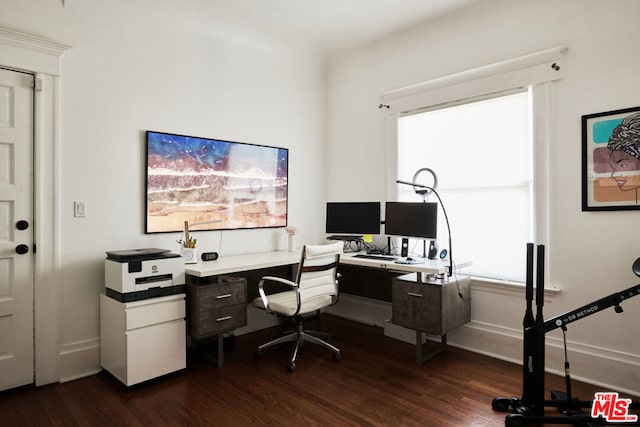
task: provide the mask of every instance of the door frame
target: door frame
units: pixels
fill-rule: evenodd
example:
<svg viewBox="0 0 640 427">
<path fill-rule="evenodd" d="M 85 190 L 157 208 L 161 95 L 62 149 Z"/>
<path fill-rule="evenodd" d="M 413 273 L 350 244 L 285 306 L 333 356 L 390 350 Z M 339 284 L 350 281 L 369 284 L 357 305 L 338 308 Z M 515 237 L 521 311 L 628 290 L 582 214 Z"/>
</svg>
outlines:
<svg viewBox="0 0 640 427">
<path fill-rule="evenodd" d="M 34 384 L 38 386 L 59 381 L 59 364 L 60 298 L 61 282 L 60 278 L 59 223 L 59 194 L 60 100 L 61 56 L 70 46 L 42 37 L 0 27 L 0 67 L 30 73 L 35 75 L 33 123 L 34 215 L 34 242 L 36 249 L 34 256 Z"/>
</svg>

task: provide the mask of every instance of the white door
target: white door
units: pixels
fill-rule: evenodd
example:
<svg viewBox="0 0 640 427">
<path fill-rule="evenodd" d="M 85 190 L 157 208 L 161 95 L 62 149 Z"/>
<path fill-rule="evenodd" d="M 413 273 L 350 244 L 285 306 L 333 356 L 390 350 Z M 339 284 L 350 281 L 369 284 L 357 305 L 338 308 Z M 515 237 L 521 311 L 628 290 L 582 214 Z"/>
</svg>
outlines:
<svg viewBox="0 0 640 427">
<path fill-rule="evenodd" d="M 33 225 L 33 75 L 0 69 L 0 391 L 34 382 L 34 331 L 33 324 L 34 282 Z"/>
</svg>

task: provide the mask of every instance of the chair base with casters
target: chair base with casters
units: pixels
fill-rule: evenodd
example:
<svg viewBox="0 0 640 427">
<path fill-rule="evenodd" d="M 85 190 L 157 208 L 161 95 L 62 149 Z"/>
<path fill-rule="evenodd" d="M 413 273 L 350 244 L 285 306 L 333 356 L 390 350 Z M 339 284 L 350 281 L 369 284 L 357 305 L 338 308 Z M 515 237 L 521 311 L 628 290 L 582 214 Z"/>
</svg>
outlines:
<svg viewBox="0 0 640 427">
<path fill-rule="evenodd" d="M 296 360 L 300 347 L 306 342 L 307 342 L 319 345 L 331 350 L 333 352 L 332 359 L 337 362 L 341 360 L 341 353 L 339 349 L 328 342 L 329 334 L 321 332 L 304 329 L 303 320 L 302 316 L 298 316 L 296 319 L 297 325 L 297 331 L 291 332 L 259 346 L 256 352 L 256 356 L 261 357 L 264 349 L 288 342 L 295 342 L 294 348 L 287 368 L 288 372 L 293 372 L 296 367 Z M 319 336 L 327 337 L 324 339 L 320 338 Z"/>
<path fill-rule="evenodd" d="M 259 297 L 254 300 L 254 305 L 265 310 L 271 314 L 285 317 L 296 322 L 297 330 L 259 346 L 255 352 L 255 356 L 261 356 L 263 351 L 269 347 L 288 342 L 294 342 L 294 348 L 287 366 L 287 370 L 292 373 L 295 369 L 297 356 L 301 346 L 306 342 L 319 345 L 331 350 L 333 360 L 338 362 L 341 358 L 341 353 L 338 348 L 327 342 L 328 334 L 304 329 L 303 319 L 305 315 L 320 313 L 322 309 L 337 302 L 338 296 L 337 269 L 340 255 L 342 251 L 342 243 L 338 242 L 326 245 L 308 245 L 303 247 L 301 259 L 295 280 L 288 280 L 283 278 L 268 276 L 262 278 L 258 284 Z M 268 293 L 267 289 L 275 284 L 287 286 L 288 290 L 277 292 Z M 325 336 L 326 340 L 319 337 Z"/>
</svg>

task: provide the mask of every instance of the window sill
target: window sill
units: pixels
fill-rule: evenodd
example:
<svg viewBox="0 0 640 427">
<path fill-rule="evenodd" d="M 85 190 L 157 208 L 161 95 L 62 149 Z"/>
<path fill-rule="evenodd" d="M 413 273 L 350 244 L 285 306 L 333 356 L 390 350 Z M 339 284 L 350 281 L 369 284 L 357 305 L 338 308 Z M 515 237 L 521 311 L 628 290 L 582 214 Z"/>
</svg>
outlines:
<svg viewBox="0 0 640 427">
<path fill-rule="evenodd" d="M 516 282 L 497 280 L 471 276 L 471 286 L 472 290 L 484 292 L 508 295 L 516 295 L 520 296 L 525 293 L 525 284 L 522 282 Z M 561 288 L 553 286 L 554 287 L 545 287 L 544 292 L 545 297 L 557 295 L 561 292 Z"/>
</svg>

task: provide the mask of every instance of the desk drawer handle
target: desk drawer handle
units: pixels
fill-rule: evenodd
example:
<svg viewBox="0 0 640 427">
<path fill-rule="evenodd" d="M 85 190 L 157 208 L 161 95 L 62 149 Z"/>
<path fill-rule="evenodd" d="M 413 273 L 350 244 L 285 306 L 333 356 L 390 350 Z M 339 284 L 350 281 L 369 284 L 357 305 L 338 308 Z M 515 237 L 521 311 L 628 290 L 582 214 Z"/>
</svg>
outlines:
<svg viewBox="0 0 640 427">
<path fill-rule="evenodd" d="M 422 298 L 424 296 L 421 294 L 410 292 L 408 292 L 408 295 L 414 297 L 418 297 Z"/>
<path fill-rule="evenodd" d="M 231 294 L 224 294 L 216 296 L 216 299 L 221 299 L 228 298 L 232 296 Z"/>
<path fill-rule="evenodd" d="M 216 319 L 216 322 L 220 322 L 232 319 L 232 316 L 226 316 Z"/>
</svg>

